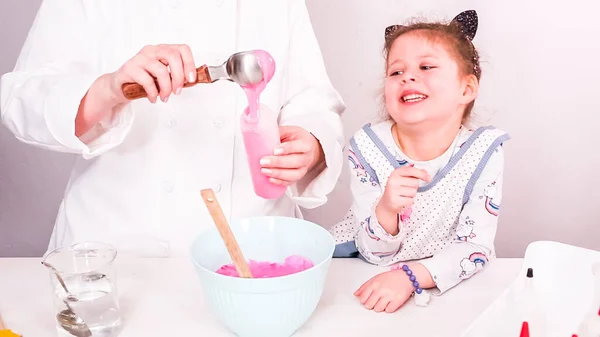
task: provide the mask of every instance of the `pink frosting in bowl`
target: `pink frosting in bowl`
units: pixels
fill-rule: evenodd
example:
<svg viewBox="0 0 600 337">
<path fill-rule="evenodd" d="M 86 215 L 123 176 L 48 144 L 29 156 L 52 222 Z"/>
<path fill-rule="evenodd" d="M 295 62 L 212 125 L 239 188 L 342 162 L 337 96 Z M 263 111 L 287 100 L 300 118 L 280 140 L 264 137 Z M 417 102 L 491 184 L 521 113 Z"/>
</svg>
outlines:
<svg viewBox="0 0 600 337">
<path fill-rule="evenodd" d="M 308 269 L 314 266 L 313 262 L 306 258 L 298 255 L 293 255 L 286 257 L 283 263 L 272 262 L 268 261 L 261 261 L 249 260 L 248 263 L 253 278 L 270 278 L 284 276 L 294 274 Z M 234 265 L 235 264 L 227 264 L 220 267 L 216 272 L 223 275 L 239 277 L 239 275 Z"/>
</svg>

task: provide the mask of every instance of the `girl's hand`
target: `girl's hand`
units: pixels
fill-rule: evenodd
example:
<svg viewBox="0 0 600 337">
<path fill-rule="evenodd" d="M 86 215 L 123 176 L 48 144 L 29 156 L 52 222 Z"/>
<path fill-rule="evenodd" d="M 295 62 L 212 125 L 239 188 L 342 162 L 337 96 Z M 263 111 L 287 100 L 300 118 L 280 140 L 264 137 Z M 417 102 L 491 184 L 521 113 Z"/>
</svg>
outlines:
<svg viewBox="0 0 600 337">
<path fill-rule="evenodd" d="M 419 179 L 429 183 L 430 179 L 429 175 L 426 171 L 410 166 L 404 166 L 393 171 L 388 180 L 383 194 L 376 208 L 376 215 L 381 226 L 391 235 L 397 235 L 399 231 L 398 222 L 398 214 L 403 212 L 405 208 L 412 206 L 419 186 Z"/>
<path fill-rule="evenodd" d="M 393 171 L 388 180 L 386 186 L 384 193 L 379 203 L 386 211 L 389 211 L 397 214 L 402 212 L 403 209 L 412 205 L 414 197 L 416 196 L 419 185 L 419 179 L 429 183 L 430 177 L 426 171 L 410 166 L 403 166 Z"/>
<path fill-rule="evenodd" d="M 403 270 L 394 270 L 382 273 L 375 276 L 361 286 L 354 294 L 367 309 L 377 312 L 386 312 L 391 313 L 397 311 L 410 298 L 414 291 L 414 287 L 409 278 Z"/>
<path fill-rule="evenodd" d="M 279 126 L 281 145 L 276 149 L 274 155 L 265 157 L 261 159 L 262 173 L 269 177 L 271 182 L 281 185 L 288 186 L 302 179 L 311 169 L 324 160 L 324 156 L 323 151 L 319 142 L 311 133 L 301 127 L 293 126 Z"/>
</svg>

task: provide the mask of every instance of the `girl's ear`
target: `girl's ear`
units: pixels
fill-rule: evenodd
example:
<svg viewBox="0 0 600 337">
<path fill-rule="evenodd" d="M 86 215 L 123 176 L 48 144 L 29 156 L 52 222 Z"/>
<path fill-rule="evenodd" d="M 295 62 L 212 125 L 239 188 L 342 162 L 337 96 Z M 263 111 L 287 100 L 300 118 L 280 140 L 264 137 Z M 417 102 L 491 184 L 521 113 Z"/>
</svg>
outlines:
<svg viewBox="0 0 600 337">
<path fill-rule="evenodd" d="M 475 100 L 478 95 L 479 87 L 479 82 L 476 76 L 472 74 L 468 74 L 464 79 L 463 100 L 463 104 L 467 104 Z"/>
<path fill-rule="evenodd" d="M 468 40 L 472 41 L 476 34 L 478 27 L 478 16 L 476 10 L 467 10 L 460 13 L 452 20 L 450 24 L 459 26 L 462 33 Z"/>
</svg>

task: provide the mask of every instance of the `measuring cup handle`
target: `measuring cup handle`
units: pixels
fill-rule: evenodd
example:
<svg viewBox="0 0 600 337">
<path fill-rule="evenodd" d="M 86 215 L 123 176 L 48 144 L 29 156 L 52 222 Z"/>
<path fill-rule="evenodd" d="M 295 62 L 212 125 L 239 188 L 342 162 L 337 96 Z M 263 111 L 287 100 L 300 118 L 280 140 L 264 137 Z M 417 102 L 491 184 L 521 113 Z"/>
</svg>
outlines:
<svg viewBox="0 0 600 337">
<path fill-rule="evenodd" d="M 126 83 L 122 85 L 122 91 L 124 96 L 129 100 L 134 100 L 147 97 L 147 94 L 142 85 L 135 83 Z M 188 82 L 184 84 L 184 87 L 190 87 L 195 85 L 199 83 L 210 83 L 211 81 L 207 66 L 204 65 L 196 69 L 196 82 Z M 159 85 L 156 79 L 154 81 L 157 88 L 159 88 Z"/>
</svg>

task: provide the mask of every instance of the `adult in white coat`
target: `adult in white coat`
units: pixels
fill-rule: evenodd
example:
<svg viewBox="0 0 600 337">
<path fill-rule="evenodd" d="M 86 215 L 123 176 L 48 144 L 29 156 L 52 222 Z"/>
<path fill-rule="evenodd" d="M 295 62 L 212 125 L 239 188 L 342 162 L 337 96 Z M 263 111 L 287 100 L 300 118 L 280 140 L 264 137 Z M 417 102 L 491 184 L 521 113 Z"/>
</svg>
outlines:
<svg viewBox="0 0 600 337">
<path fill-rule="evenodd" d="M 20 141 L 51 150 L 77 154 L 77 159 L 61 204 L 48 249 L 84 240 L 111 242 L 121 253 L 145 256 L 174 256 L 187 254 L 192 239 L 202 230 L 214 226 L 200 196 L 201 188 L 213 188 L 226 215 L 229 219 L 260 215 L 302 216 L 299 207 L 312 208 L 324 205 L 341 172 L 344 140 L 340 116 L 346 106 L 330 83 L 305 5 L 304 0 L 44 0 L 13 71 L 2 76 L 1 84 L 1 120 Z M 254 194 L 238 122 L 247 100 L 242 89 L 232 82 L 223 81 L 181 89 L 188 76 L 201 64 L 219 65 L 235 52 L 263 48 L 276 60 L 277 72 L 261 96 L 261 103 L 278 118 L 285 153 L 270 157 L 271 164 L 265 164 L 265 172 L 276 182 L 290 186 L 285 196 L 276 200 L 265 200 Z M 122 96 L 121 85 L 127 82 L 142 83 L 149 94 L 148 99 L 129 101 Z M 154 85 L 151 76 L 158 78 L 159 86 Z"/>
</svg>

